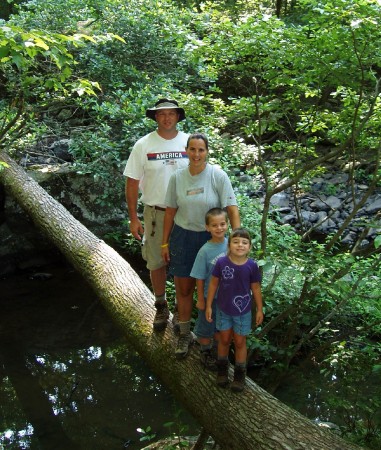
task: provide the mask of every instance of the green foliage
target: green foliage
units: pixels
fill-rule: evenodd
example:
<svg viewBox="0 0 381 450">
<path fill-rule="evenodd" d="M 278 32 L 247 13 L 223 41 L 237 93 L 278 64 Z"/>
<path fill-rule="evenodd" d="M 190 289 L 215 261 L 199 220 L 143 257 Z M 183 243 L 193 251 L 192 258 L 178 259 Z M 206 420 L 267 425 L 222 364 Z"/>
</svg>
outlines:
<svg viewBox="0 0 381 450">
<path fill-rule="evenodd" d="M 377 375 L 374 369 L 380 360 L 381 348 L 379 344 L 369 341 L 360 335 L 351 337 L 348 341 L 337 341 L 332 344 L 331 349 L 332 353 L 327 355 L 321 366 L 321 372 L 327 381 L 326 387 L 328 391 L 326 397 L 328 406 L 336 411 L 338 416 L 343 417 L 345 426 L 344 432 L 350 436 L 351 440 L 374 449 L 379 448 L 381 440 L 381 428 L 378 422 L 377 415 L 381 405 L 379 384 Z"/>
<path fill-rule="evenodd" d="M 153 429 L 149 426 L 148 425 L 145 429 L 141 428 L 139 428 L 138 427 L 137 432 L 142 435 L 139 440 L 142 442 L 147 441 L 151 441 L 155 439 L 156 437 L 156 433 L 151 430 Z"/>
<path fill-rule="evenodd" d="M 128 250 L 128 255 L 140 255 L 141 251 L 141 243 L 133 237 L 131 233 L 126 232 L 129 228 L 128 221 L 124 220 L 121 225 L 122 230 L 118 230 L 111 232 L 107 233 L 104 237 L 107 243 L 113 247 L 118 248 L 124 250 Z"/>
<path fill-rule="evenodd" d="M 181 417 L 182 411 L 178 409 L 175 413 L 175 421 L 165 423 L 164 426 L 169 429 L 172 440 L 173 443 L 165 446 L 165 450 L 174 450 L 184 448 L 188 448 L 189 444 L 183 436 L 189 428 L 187 425 L 182 423 Z"/>
<path fill-rule="evenodd" d="M 0 171 L 1 171 L 7 168 L 8 166 L 9 168 L 8 164 L 3 161 L 0 161 Z"/>
<path fill-rule="evenodd" d="M 79 96 L 84 93 L 95 94 L 94 88 L 99 88 L 98 83 L 82 79 L 70 80 L 73 74 L 72 67 L 75 63 L 72 55 L 69 51 L 70 47 L 77 47 L 81 45 L 87 40 L 96 43 L 96 38 L 80 34 L 69 36 L 35 30 L 27 31 L 19 27 L 7 25 L 0 27 L 0 60 L 2 64 L 2 71 L 8 79 L 7 91 L 15 93 L 26 98 L 32 95 L 43 98 L 50 92 L 60 91 L 65 96 L 76 92 Z"/>
</svg>

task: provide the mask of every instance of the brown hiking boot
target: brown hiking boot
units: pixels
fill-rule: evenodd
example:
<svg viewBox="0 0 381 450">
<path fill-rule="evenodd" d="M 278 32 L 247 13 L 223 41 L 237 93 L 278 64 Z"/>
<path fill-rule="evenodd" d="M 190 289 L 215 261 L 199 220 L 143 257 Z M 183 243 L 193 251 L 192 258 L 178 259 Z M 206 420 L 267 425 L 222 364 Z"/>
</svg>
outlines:
<svg viewBox="0 0 381 450">
<path fill-rule="evenodd" d="M 156 312 L 153 323 L 153 327 L 155 331 L 161 331 L 165 329 L 167 325 L 167 323 L 169 316 L 169 311 L 168 307 L 167 302 L 155 302 Z"/>
<path fill-rule="evenodd" d="M 188 353 L 190 345 L 194 344 L 195 338 L 195 334 L 194 336 L 193 332 L 190 332 L 186 334 L 180 334 L 175 352 L 175 355 L 177 359 L 182 359 L 186 357 Z"/>
<path fill-rule="evenodd" d="M 234 378 L 232 383 L 230 387 L 232 391 L 236 392 L 240 392 L 244 390 L 245 383 L 246 369 L 242 367 L 236 366 L 235 365 L 234 372 Z"/>
<path fill-rule="evenodd" d="M 229 382 L 228 376 L 229 362 L 228 360 L 217 360 L 217 375 L 216 382 L 219 387 L 226 387 Z"/>
<path fill-rule="evenodd" d="M 200 361 L 203 367 L 208 370 L 213 371 L 217 371 L 217 362 L 215 358 L 212 353 L 211 349 L 206 349 L 208 350 L 200 351 Z"/>
</svg>

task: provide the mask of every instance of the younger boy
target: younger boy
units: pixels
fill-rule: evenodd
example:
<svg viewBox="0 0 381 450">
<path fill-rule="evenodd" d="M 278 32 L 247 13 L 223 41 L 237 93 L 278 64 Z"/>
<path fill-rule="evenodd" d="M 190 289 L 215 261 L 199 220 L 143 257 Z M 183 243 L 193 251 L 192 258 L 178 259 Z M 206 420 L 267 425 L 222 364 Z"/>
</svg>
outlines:
<svg viewBox="0 0 381 450">
<path fill-rule="evenodd" d="M 205 368 L 213 371 L 217 371 L 216 358 L 216 349 L 218 342 L 218 332 L 215 327 L 215 319 L 211 324 L 207 321 L 205 315 L 206 299 L 211 275 L 214 265 L 218 258 L 226 254 L 227 248 L 227 238 L 225 237 L 228 227 L 228 217 L 226 211 L 220 208 L 212 208 L 206 213 L 205 220 L 205 229 L 211 233 L 211 239 L 201 247 L 195 260 L 190 276 L 196 278 L 197 296 L 196 308 L 198 309 L 198 316 L 194 331 L 198 339 L 200 346 L 200 361 Z M 215 316 L 215 306 L 216 302 L 214 302 L 213 313 Z M 213 353 L 213 338 L 215 348 Z"/>
</svg>

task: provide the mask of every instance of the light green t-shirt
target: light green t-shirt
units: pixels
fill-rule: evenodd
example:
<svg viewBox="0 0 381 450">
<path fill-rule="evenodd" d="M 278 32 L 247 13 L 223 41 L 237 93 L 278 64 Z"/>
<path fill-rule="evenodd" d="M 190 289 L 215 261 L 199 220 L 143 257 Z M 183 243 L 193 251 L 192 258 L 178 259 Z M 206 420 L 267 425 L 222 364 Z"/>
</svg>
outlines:
<svg viewBox="0 0 381 450">
<path fill-rule="evenodd" d="M 236 198 L 230 181 L 226 173 L 218 167 L 207 164 L 205 169 L 201 173 L 194 176 L 190 175 L 189 168 L 180 169 L 171 176 L 168 187 L 165 200 L 166 207 L 177 208 L 177 212 L 174 219 L 175 224 L 187 230 L 196 231 L 205 231 L 205 214 L 212 208 L 216 207 L 225 208 L 228 206 L 237 205 Z"/>
</svg>

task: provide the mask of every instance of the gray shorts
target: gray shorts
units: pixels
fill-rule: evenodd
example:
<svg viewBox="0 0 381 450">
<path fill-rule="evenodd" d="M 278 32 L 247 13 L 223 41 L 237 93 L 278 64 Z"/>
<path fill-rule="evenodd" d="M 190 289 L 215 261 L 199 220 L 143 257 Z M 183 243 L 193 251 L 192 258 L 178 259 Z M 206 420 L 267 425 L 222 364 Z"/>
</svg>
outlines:
<svg viewBox="0 0 381 450">
<path fill-rule="evenodd" d="M 142 245 L 142 256 L 146 263 L 147 269 L 151 271 L 159 269 L 165 265 L 161 255 L 161 248 L 163 232 L 163 226 L 165 211 L 158 210 L 151 206 L 145 205 L 143 214 L 144 220 L 144 233 Z"/>
</svg>

